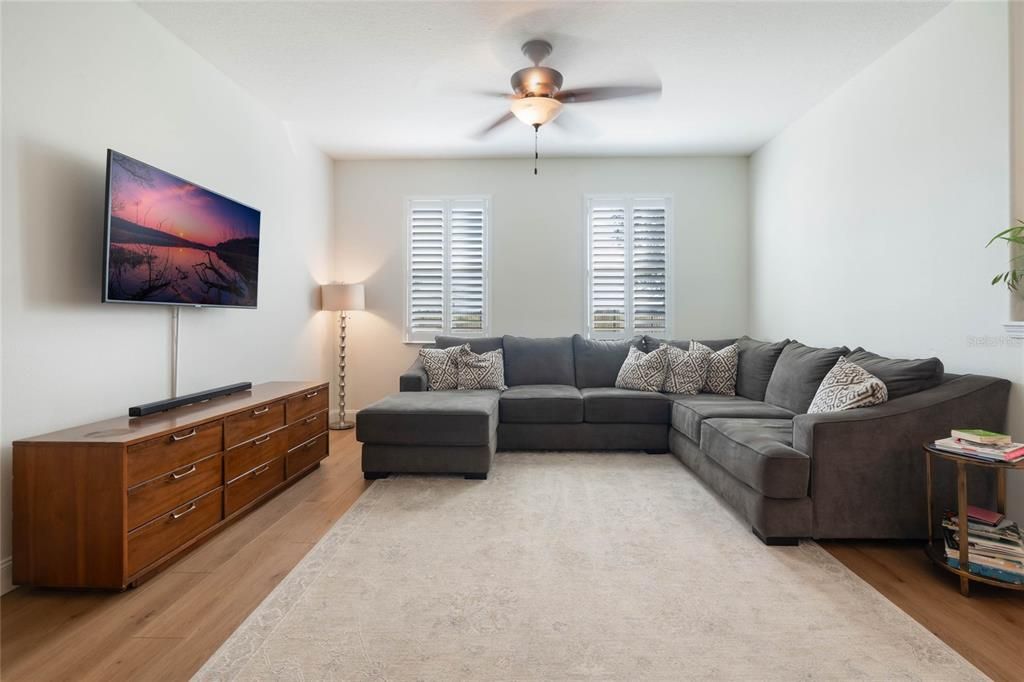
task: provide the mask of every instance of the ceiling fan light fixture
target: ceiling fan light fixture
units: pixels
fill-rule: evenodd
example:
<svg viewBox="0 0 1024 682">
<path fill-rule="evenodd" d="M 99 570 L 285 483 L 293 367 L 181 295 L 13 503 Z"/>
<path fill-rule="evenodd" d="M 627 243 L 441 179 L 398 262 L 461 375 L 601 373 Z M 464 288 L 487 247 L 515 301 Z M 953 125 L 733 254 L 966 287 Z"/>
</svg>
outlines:
<svg viewBox="0 0 1024 682">
<path fill-rule="evenodd" d="M 521 98 L 511 101 L 511 111 L 519 120 L 528 125 L 536 127 L 544 125 L 552 121 L 562 112 L 562 102 L 551 97 L 534 96 Z"/>
</svg>

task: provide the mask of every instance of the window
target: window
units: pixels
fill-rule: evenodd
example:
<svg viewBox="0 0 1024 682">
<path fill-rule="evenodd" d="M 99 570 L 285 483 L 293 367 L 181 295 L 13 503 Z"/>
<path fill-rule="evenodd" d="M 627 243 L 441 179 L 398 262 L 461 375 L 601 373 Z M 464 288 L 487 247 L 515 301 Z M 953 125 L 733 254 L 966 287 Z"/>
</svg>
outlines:
<svg viewBox="0 0 1024 682">
<path fill-rule="evenodd" d="M 593 338 L 627 337 L 636 334 L 669 332 L 670 250 L 671 201 L 668 197 L 638 197 L 588 197 L 587 202 L 587 316 L 588 334 Z"/>
<path fill-rule="evenodd" d="M 489 293 L 488 250 L 489 201 L 484 198 L 409 199 L 407 210 L 408 238 L 406 340 L 412 342 L 432 342 L 437 334 L 456 334 L 462 336 L 484 336 L 488 329 L 488 299 Z"/>
</svg>

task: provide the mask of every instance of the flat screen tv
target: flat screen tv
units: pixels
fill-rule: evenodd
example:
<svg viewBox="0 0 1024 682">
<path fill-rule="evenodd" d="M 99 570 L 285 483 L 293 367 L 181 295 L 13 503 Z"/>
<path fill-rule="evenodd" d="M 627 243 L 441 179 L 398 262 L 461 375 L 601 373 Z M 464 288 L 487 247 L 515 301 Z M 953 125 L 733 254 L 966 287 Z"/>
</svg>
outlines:
<svg viewBox="0 0 1024 682">
<path fill-rule="evenodd" d="M 103 302 L 255 308 L 257 304 L 259 253 L 260 211 L 113 150 L 108 150 Z"/>
</svg>

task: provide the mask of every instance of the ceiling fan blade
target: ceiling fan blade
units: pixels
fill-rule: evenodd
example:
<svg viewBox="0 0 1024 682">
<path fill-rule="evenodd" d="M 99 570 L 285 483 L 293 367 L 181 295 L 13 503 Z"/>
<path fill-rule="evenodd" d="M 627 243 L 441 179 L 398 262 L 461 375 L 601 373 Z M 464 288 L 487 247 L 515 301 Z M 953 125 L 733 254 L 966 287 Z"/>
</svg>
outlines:
<svg viewBox="0 0 1024 682">
<path fill-rule="evenodd" d="M 487 135 L 497 128 L 512 120 L 514 116 L 512 112 L 508 111 L 492 123 L 475 134 L 474 137 L 479 139 Z"/>
<path fill-rule="evenodd" d="M 488 90 L 486 91 L 473 91 L 472 94 L 491 98 L 510 99 L 514 99 L 516 94 L 509 92 L 492 91 Z"/>
<path fill-rule="evenodd" d="M 610 86 L 583 88 L 559 91 L 554 97 L 565 103 L 580 103 L 641 96 L 660 95 L 663 86 L 657 85 L 623 86 Z"/>
<path fill-rule="evenodd" d="M 553 125 L 572 135 L 578 136 L 595 137 L 598 132 L 593 125 L 582 117 L 568 110 L 563 108 L 560 114 L 550 123 Z"/>
</svg>

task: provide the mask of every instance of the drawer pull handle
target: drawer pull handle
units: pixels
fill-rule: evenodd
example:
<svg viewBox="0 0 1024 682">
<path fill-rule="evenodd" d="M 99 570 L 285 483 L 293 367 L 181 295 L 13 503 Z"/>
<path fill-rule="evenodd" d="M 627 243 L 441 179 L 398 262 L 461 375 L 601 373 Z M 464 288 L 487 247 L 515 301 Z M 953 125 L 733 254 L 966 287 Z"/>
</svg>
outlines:
<svg viewBox="0 0 1024 682">
<path fill-rule="evenodd" d="M 269 434 L 261 438 L 258 438 L 253 441 L 254 446 L 262 445 L 270 440 L 271 436 Z"/>
<path fill-rule="evenodd" d="M 172 472 L 170 475 L 171 480 L 178 480 L 194 473 L 197 471 L 197 464 L 192 464 L 188 469 L 182 472 Z"/>
<path fill-rule="evenodd" d="M 197 429 L 193 428 L 190 432 L 182 435 L 176 434 L 172 434 L 171 437 L 172 441 L 177 442 L 193 437 L 197 435 Z"/>
<path fill-rule="evenodd" d="M 252 472 L 252 477 L 254 478 L 259 476 L 267 472 L 270 468 L 270 464 L 266 464 L 261 467 L 257 469 Z"/>
<path fill-rule="evenodd" d="M 318 443 L 320 439 L 318 438 L 313 440 L 312 440 L 304 446 L 307 450 L 313 447 Z"/>
<path fill-rule="evenodd" d="M 270 406 L 268 405 L 261 408 L 252 410 L 252 416 L 258 416 L 266 413 L 270 411 Z"/>
<path fill-rule="evenodd" d="M 315 392 L 306 393 L 304 397 L 306 398 L 304 399 L 311 399 L 315 397 L 319 394 L 319 391 L 313 391 Z"/>
<path fill-rule="evenodd" d="M 173 512 L 169 515 L 172 520 L 176 520 L 196 510 L 197 506 L 195 502 L 192 502 L 184 511 L 178 512 Z"/>
<path fill-rule="evenodd" d="M 318 419 L 318 415 L 314 415 L 304 420 L 304 423 L 307 424 L 311 423 L 317 420 Z"/>
</svg>

